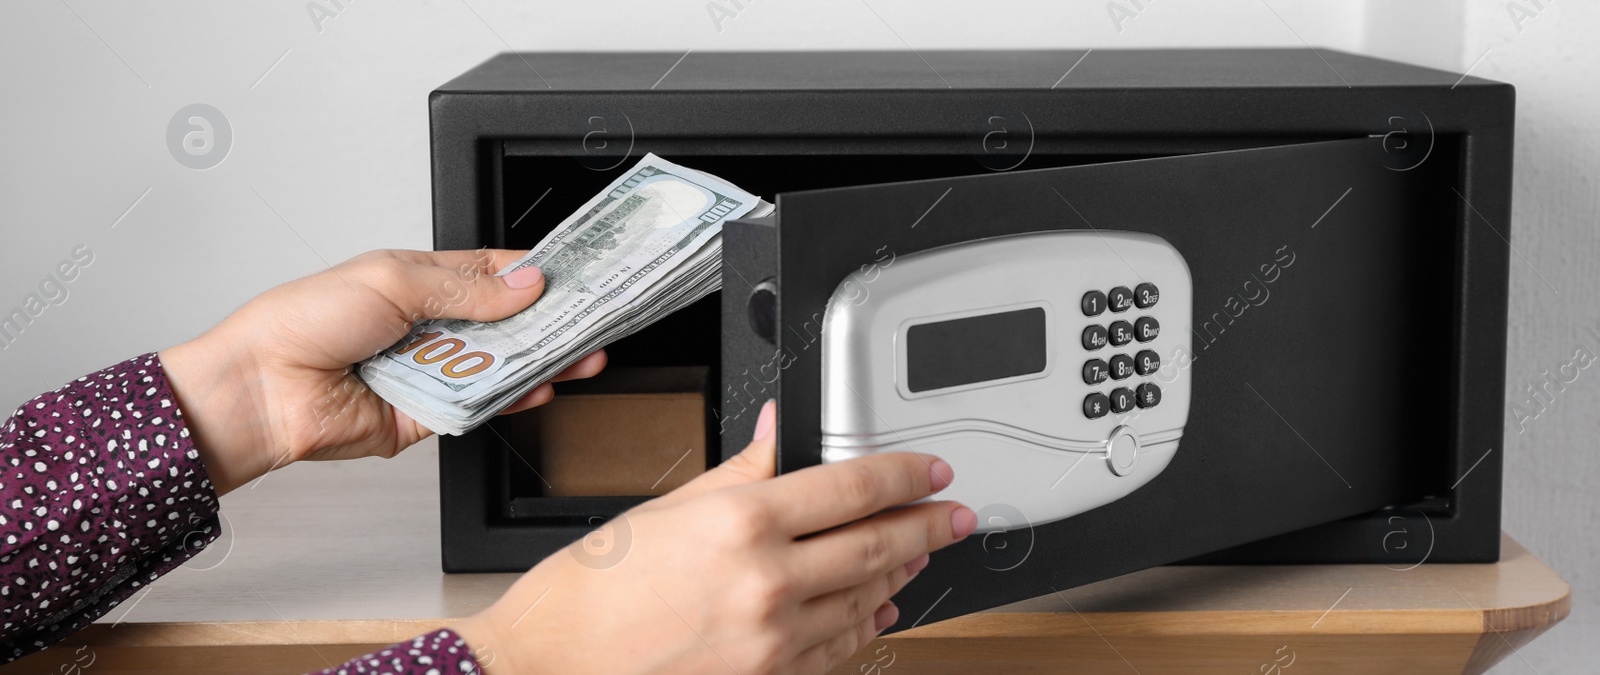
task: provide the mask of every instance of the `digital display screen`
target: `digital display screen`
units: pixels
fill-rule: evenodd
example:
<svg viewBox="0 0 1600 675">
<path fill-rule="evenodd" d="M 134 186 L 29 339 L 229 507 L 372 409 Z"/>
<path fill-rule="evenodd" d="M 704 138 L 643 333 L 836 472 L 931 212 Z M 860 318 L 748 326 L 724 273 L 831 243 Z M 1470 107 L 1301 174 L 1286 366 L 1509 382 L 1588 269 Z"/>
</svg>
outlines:
<svg viewBox="0 0 1600 675">
<path fill-rule="evenodd" d="M 1002 379 L 1041 372 L 1047 364 L 1046 313 L 1042 307 L 1029 308 L 912 326 L 906 331 L 907 387 L 913 393 Z"/>
</svg>

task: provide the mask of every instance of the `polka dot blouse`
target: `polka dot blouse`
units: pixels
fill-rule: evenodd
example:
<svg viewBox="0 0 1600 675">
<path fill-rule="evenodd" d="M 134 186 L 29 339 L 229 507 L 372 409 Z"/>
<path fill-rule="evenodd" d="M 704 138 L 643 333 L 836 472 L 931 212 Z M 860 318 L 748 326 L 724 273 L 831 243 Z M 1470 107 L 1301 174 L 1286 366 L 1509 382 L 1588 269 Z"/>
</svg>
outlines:
<svg viewBox="0 0 1600 675">
<path fill-rule="evenodd" d="M 143 355 L 79 379 L 25 403 L 0 428 L 0 665 L 45 648 L 86 626 L 154 580 L 188 560 L 217 538 L 219 531 L 218 502 L 156 354 Z M 324 673 L 474 673 L 480 670 L 464 640 L 445 629 L 327 669 Z"/>
</svg>

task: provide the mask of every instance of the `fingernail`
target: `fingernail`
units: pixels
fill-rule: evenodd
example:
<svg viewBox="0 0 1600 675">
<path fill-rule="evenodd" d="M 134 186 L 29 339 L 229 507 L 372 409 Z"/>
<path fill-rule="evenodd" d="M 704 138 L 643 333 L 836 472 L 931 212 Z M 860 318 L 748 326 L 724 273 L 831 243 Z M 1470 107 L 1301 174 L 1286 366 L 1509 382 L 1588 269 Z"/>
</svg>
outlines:
<svg viewBox="0 0 1600 675">
<path fill-rule="evenodd" d="M 924 554 L 905 564 L 905 569 L 909 576 L 913 577 L 921 571 L 926 568 L 930 561 L 930 555 Z"/>
<path fill-rule="evenodd" d="M 954 475 L 953 468 L 947 463 L 941 459 L 935 459 L 929 464 L 931 488 L 934 492 L 938 492 L 949 486 L 953 481 Z"/>
<path fill-rule="evenodd" d="M 958 540 L 965 538 L 975 531 L 978 523 L 976 515 L 969 507 L 959 506 L 951 513 L 951 523 L 954 536 Z"/>
<path fill-rule="evenodd" d="M 876 610 L 874 615 L 875 627 L 876 631 L 880 633 L 885 629 L 895 623 L 899 616 L 898 608 L 891 602 L 886 602 Z"/>
<path fill-rule="evenodd" d="M 523 289 L 531 287 L 538 283 L 543 277 L 541 268 L 535 267 L 523 267 L 502 276 L 507 286 L 513 289 Z"/>
<path fill-rule="evenodd" d="M 772 435 L 775 425 L 775 401 L 769 399 L 763 406 L 758 417 L 752 442 L 763 440 Z"/>
</svg>

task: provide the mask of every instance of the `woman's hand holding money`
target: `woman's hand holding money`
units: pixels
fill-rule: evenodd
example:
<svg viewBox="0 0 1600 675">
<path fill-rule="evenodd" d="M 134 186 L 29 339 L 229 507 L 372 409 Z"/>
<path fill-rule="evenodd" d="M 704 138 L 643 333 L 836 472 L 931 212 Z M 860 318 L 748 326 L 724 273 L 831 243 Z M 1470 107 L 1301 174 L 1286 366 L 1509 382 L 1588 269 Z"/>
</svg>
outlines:
<svg viewBox="0 0 1600 675">
<path fill-rule="evenodd" d="M 543 293 L 544 279 L 537 268 L 526 268 L 500 278 L 493 274 L 525 252 L 487 250 L 434 252 L 391 250 L 369 252 L 323 272 L 278 286 L 253 299 L 203 335 L 159 354 L 218 495 L 225 493 L 276 468 L 298 461 L 390 457 L 433 433 L 377 397 L 354 373 L 352 366 L 399 341 L 417 320 L 451 318 L 491 321 L 509 316 L 531 305 Z M 605 353 L 599 350 L 566 369 L 556 380 L 591 377 L 606 365 Z M 546 383 L 528 393 L 505 412 L 513 412 L 541 405 L 553 396 Z"/>
</svg>

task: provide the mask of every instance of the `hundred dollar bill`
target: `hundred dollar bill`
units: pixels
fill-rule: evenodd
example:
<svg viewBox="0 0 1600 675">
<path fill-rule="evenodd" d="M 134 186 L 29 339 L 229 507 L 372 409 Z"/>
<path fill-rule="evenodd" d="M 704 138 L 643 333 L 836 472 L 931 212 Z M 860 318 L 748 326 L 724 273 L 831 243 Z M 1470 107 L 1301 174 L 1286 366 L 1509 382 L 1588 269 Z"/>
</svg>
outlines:
<svg viewBox="0 0 1600 675">
<path fill-rule="evenodd" d="M 479 408 L 492 406 L 553 376 L 552 365 L 572 362 L 598 347 L 597 340 L 630 333 L 662 315 L 646 310 L 654 304 L 669 312 L 720 287 L 720 273 L 707 285 L 707 271 L 720 272 L 720 234 L 723 221 L 770 210 L 758 197 L 714 176 L 673 164 L 651 153 L 562 222 L 526 256 L 498 272 L 502 275 L 525 266 L 538 265 L 546 277 L 546 292 L 532 307 L 501 321 L 436 320 L 418 323 L 402 341 L 362 365 L 361 374 L 377 392 L 409 414 L 416 405 L 432 406 L 452 419 L 469 410 L 474 418 L 481 416 Z"/>
<path fill-rule="evenodd" d="M 442 434 L 459 434 L 477 427 L 520 398 L 534 387 L 554 376 L 586 355 L 616 339 L 626 336 L 691 303 L 720 287 L 720 266 L 706 265 L 682 283 L 670 284 L 670 289 L 632 308 L 623 316 L 614 316 L 613 320 L 585 332 L 581 340 L 542 360 L 537 367 L 524 371 L 517 380 L 504 382 L 493 398 L 468 406 L 453 402 L 420 397 L 399 383 L 375 381 L 372 386 L 385 398 L 428 428 Z M 720 260 L 720 251 L 703 250 L 697 257 Z"/>
</svg>

